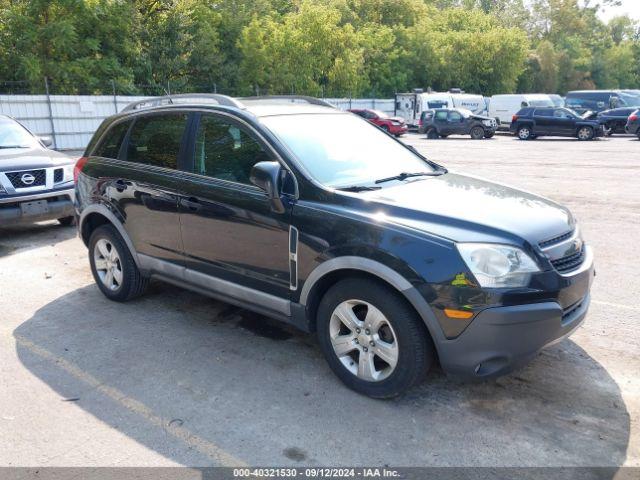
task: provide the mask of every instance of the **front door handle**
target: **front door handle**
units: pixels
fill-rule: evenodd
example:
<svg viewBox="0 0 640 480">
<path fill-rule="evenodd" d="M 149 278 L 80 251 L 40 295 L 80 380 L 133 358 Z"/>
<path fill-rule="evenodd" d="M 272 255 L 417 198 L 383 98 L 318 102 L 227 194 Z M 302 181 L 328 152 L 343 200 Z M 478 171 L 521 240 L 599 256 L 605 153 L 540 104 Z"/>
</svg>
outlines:
<svg viewBox="0 0 640 480">
<path fill-rule="evenodd" d="M 191 211 L 197 211 L 201 209 L 202 205 L 197 198 L 193 197 L 188 197 L 190 198 L 182 199 L 180 204 Z"/>
</svg>

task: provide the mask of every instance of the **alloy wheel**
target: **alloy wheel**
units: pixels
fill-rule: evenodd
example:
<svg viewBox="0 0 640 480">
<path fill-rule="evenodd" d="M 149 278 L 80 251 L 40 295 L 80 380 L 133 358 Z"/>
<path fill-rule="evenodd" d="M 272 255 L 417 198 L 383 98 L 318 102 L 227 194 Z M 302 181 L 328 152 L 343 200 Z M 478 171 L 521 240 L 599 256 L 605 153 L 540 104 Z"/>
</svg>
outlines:
<svg viewBox="0 0 640 480">
<path fill-rule="evenodd" d="M 94 263 L 97 274 L 104 286 L 113 291 L 117 290 L 122 285 L 123 277 L 122 263 L 117 250 L 111 242 L 103 238 L 96 242 L 94 249 Z"/>
<path fill-rule="evenodd" d="M 339 360 L 348 371 L 360 379 L 371 382 L 378 382 L 383 380 L 393 373 L 398 362 L 399 352 L 397 337 L 390 322 L 384 314 L 372 304 L 361 300 L 348 300 L 339 304 L 332 313 L 329 326 L 330 339 L 334 351 Z"/>
<path fill-rule="evenodd" d="M 523 140 L 527 140 L 530 136 L 530 131 L 528 128 L 524 127 L 518 130 L 518 134 L 519 138 Z"/>
<path fill-rule="evenodd" d="M 578 132 L 578 138 L 581 140 L 589 140 L 592 136 L 592 132 L 590 128 L 588 127 L 582 127 Z"/>
</svg>

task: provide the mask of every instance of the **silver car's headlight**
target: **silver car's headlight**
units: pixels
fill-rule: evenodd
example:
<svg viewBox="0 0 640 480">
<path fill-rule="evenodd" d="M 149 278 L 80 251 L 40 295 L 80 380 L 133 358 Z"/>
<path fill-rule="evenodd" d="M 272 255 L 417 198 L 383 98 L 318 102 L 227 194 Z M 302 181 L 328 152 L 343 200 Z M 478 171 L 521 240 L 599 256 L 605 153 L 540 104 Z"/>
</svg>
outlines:
<svg viewBox="0 0 640 480">
<path fill-rule="evenodd" d="M 490 120 L 484 120 L 482 121 L 483 125 L 487 126 L 491 126 L 492 125 L 492 121 Z"/>
<path fill-rule="evenodd" d="M 480 286 L 488 288 L 520 287 L 528 285 L 531 273 L 541 271 L 534 260 L 519 248 L 507 245 L 475 243 L 459 243 L 457 247 L 463 259 L 476 278 Z"/>
</svg>

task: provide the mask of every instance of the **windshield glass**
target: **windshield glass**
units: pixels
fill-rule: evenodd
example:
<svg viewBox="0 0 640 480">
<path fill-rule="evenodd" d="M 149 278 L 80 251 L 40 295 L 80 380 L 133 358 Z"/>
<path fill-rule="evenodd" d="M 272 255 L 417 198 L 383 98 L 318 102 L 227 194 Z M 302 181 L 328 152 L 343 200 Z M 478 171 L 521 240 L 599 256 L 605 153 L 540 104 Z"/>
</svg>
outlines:
<svg viewBox="0 0 640 480">
<path fill-rule="evenodd" d="M 340 114 L 303 114 L 265 117 L 261 120 L 291 151 L 308 172 L 321 184 L 335 188 L 357 185 L 371 184 L 377 179 L 396 175 L 402 172 L 434 172 L 433 168 L 425 161 L 375 126 L 355 116 Z"/>
<path fill-rule="evenodd" d="M 463 117 L 467 118 L 475 114 L 470 110 L 463 108 L 458 108 L 457 110 Z"/>
<path fill-rule="evenodd" d="M 36 139 L 24 128 L 16 122 L 10 119 L 4 118 L 0 118 L 0 148 L 26 148 L 35 146 L 37 143 Z"/>
<path fill-rule="evenodd" d="M 621 107 L 625 106 L 634 107 L 640 106 L 640 96 L 638 96 L 631 94 L 621 93 L 620 92 L 619 97 L 621 101 L 619 105 Z"/>
<path fill-rule="evenodd" d="M 374 113 L 380 118 L 385 119 L 390 117 L 385 113 L 379 110 L 373 110 Z"/>
</svg>

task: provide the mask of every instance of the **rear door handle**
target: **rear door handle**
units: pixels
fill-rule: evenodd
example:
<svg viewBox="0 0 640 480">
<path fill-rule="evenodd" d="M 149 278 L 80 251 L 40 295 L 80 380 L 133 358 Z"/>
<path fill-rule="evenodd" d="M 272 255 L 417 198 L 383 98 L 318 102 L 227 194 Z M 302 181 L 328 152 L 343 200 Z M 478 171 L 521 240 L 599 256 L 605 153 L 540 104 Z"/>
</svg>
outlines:
<svg viewBox="0 0 640 480">
<path fill-rule="evenodd" d="M 122 179 L 119 179 L 114 182 L 116 190 L 119 192 L 122 192 L 127 189 L 128 186 L 126 182 Z"/>
<path fill-rule="evenodd" d="M 192 211 L 197 211 L 201 209 L 202 205 L 197 198 L 193 197 L 188 197 L 190 198 L 182 199 L 181 202 L 182 206 L 183 206 Z"/>
</svg>

